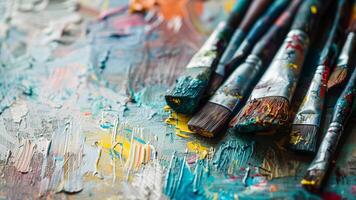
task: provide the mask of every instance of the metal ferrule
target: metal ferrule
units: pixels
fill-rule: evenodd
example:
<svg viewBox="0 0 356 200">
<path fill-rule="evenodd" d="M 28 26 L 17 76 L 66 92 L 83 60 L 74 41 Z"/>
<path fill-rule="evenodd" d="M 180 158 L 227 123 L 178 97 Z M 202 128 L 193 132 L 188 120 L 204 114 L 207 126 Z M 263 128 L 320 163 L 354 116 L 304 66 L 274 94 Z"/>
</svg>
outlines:
<svg viewBox="0 0 356 200">
<path fill-rule="evenodd" d="M 222 86 L 218 89 L 214 95 L 209 101 L 216 104 L 223 106 L 228 109 L 232 112 L 239 103 L 247 94 L 250 90 L 256 78 L 262 69 L 262 62 L 260 58 L 254 55 L 249 55 L 245 62 L 238 67 L 229 77 Z"/>
<path fill-rule="evenodd" d="M 292 99 L 300 74 L 304 60 L 309 44 L 309 39 L 308 35 L 304 32 L 300 30 L 295 30 L 290 31 L 287 36 L 271 63 L 269 67 L 251 94 L 250 99 L 255 99 L 259 98 L 275 96 L 284 97 L 290 101 Z"/>
<path fill-rule="evenodd" d="M 328 130 L 320 146 L 316 156 L 315 157 L 315 158 L 308 169 L 308 170 L 319 169 L 323 170 L 328 168 L 329 164 L 330 164 L 330 160 L 334 153 L 342 132 L 343 130 L 343 125 L 337 122 L 332 122 L 330 125 Z"/>
<path fill-rule="evenodd" d="M 224 30 L 226 26 L 226 22 L 220 22 L 218 26 L 211 35 L 201 48 L 194 55 L 190 61 L 187 66 L 188 69 L 191 68 L 203 67 L 210 68 L 212 67 L 218 56 L 218 43 L 220 39 L 220 33 Z"/>
<path fill-rule="evenodd" d="M 338 58 L 337 62 L 337 66 L 340 67 L 348 67 L 351 61 L 351 57 L 353 53 L 355 48 L 356 48 L 356 37 L 354 32 L 350 32 L 349 34 L 348 32 L 347 38 L 344 44 L 341 52 Z"/>
<path fill-rule="evenodd" d="M 320 126 L 321 117 L 325 99 L 325 92 L 327 83 L 325 77 L 328 72 L 325 65 L 319 65 L 312 80 L 311 84 L 298 111 L 295 117 L 293 124 L 303 124 L 314 125 L 318 127 Z"/>
</svg>

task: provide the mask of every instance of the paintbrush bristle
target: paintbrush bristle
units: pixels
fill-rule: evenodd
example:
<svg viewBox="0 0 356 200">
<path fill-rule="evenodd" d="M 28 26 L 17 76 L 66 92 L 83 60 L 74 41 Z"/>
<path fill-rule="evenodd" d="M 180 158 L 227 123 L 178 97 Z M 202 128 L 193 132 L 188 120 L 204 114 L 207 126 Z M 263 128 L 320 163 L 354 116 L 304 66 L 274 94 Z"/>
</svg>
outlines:
<svg viewBox="0 0 356 200">
<path fill-rule="evenodd" d="M 207 94 L 210 96 L 212 96 L 219 87 L 220 87 L 224 80 L 224 77 L 216 73 L 212 73 L 214 74 L 212 75 L 210 84 L 207 90 Z"/>
<path fill-rule="evenodd" d="M 205 137 L 212 137 L 216 136 L 219 131 L 226 125 L 230 116 L 231 112 L 230 110 L 220 105 L 213 103 L 209 102 L 193 116 L 188 123 L 188 127 L 193 131 Z"/>
<path fill-rule="evenodd" d="M 317 134 L 319 129 L 318 127 L 314 125 L 300 124 L 293 124 L 292 126 L 291 139 L 290 137 L 289 147 L 291 150 L 299 152 L 304 152 L 314 154 L 316 150 L 317 138 Z"/>
<path fill-rule="evenodd" d="M 343 68 L 337 67 L 332 73 L 329 79 L 327 84 L 328 90 L 338 87 L 344 83 L 346 82 L 347 78 L 347 68 Z"/>
<path fill-rule="evenodd" d="M 165 97 L 168 106 L 169 106 L 175 111 L 179 113 L 187 114 L 191 114 L 194 113 L 198 106 L 201 98 L 207 86 L 207 82 L 208 81 L 204 80 L 195 79 L 189 76 L 183 76 L 177 80 L 175 87 L 166 94 Z"/>
<path fill-rule="evenodd" d="M 323 184 L 324 176 L 326 175 L 326 171 L 325 170 L 317 169 L 311 169 L 310 171 L 309 169 L 304 177 L 301 181 L 301 185 L 309 191 L 314 192 L 320 192 L 321 189 Z"/>
<path fill-rule="evenodd" d="M 267 131 L 273 129 L 277 129 L 282 127 L 286 125 L 289 120 L 289 113 L 290 107 L 289 102 L 286 98 L 282 97 L 265 97 L 256 99 L 249 101 L 237 115 L 231 120 L 230 124 L 236 131 L 240 132 L 244 132 Z"/>
</svg>

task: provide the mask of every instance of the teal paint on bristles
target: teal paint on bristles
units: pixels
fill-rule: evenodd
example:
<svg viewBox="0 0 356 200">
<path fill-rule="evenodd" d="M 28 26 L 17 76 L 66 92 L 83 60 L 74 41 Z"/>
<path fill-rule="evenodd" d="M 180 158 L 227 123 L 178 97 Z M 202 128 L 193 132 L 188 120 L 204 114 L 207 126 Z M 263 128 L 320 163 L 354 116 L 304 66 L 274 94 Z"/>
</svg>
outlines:
<svg viewBox="0 0 356 200">
<path fill-rule="evenodd" d="M 290 0 L 276 0 L 271 3 L 268 7 L 264 12 L 266 3 L 262 1 L 255 1 L 255 4 L 253 4 L 248 12 L 252 11 L 255 15 L 251 18 L 245 17 L 246 21 L 249 22 L 246 26 L 243 21 L 235 33 L 227 49 L 224 53 L 211 79 L 210 84 L 208 87 L 207 92 L 209 96 L 213 95 L 214 93 L 228 76 L 229 76 L 236 67 L 242 63 L 248 54 L 245 48 L 240 49 L 243 45 L 252 47 L 265 33 L 270 27 L 278 16 L 283 12 L 290 2 Z M 257 20 L 253 25 L 254 18 L 258 17 L 258 12 L 264 13 Z M 236 50 L 241 49 L 241 50 L 236 56 Z M 256 11 L 255 6 L 260 10 Z M 231 63 L 232 58 L 234 62 Z M 250 25 L 253 28 L 249 28 Z M 242 55 L 242 51 L 244 51 Z"/>
<path fill-rule="evenodd" d="M 321 143 L 317 153 L 314 159 L 311 163 L 304 177 L 301 181 L 302 186 L 308 190 L 314 192 L 319 192 L 325 182 L 327 175 L 328 170 L 333 160 L 334 155 L 340 139 L 343 135 L 344 129 L 350 117 L 352 112 L 352 108 L 355 103 L 356 89 L 356 71 L 355 68 L 347 84 L 342 93 L 338 99 L 334 108 L 332 117 L 331 122 L 327 131 Z"/>
<path fill-rule="evenodd" d="M 297 10 L 303 0 L 292 0 L 292 2 L 285 11 L 281 14 L 268 31 L 254 47 L 251 53 L 247 58 L 244 63 L 237 67 L 224 83 L 209 100 L 191 119 L 188 123 L 189 128 L 200 135 L 207 137 L 214 137 L 226 126 L 229 120 L 246 98 L 259 77 L 275 54 L 289 29 L 290 25 Z"/>
<path fill-rule="evenodd" d="M 344 85 L 351 70 L 350 70 L 352 63 L 352 59 L 354 56 L 356 52 L 356 0 L 353 0 L 352 11 L 349 26 L 347 32 L 348 30 L 347 38 L 344 44 L 341 52 L 338 59 L 336 66 L 330 76 L 329 80 L 327 84 L 328 90 L 332 91 L 335 90 Z"/>
<path fill-rule="evenodd" d="M 230 124 L 238 132 L 275 131 L 282 127 L 286 127 L 290 122 L 290 105 L 302 68 L 306 54 L 310 45 L 310 40 L 317 30 L 316 28 L 323 14 L 329 5 L 330 1 L 320 0 L 305 0 L 299 9 L 293 22 L 292 27 L 267 70 L 252 91 L 248 101 L 242 109 L 232 120 Z"/>
<path fill-rule="evenodd" d="M 166 102 L 171 108 L 177 112 L 185 114 L 190 114 L 195 111 L 205 91 L 210 79 L 211 74 L 219 60 L 234 32 L 244 15 L 250 2 L 249 0 L 238 0 L 235 5 L 227 20 L 220 23 L 204 44 L 192 58 L 188 64 L 183 75 L 178 78 L 175 85 L 165 96 Z"/>
<path fill-rule="evenodd" d="M 324 105 L 327 88 L 327 83 L 330 72 L 337 59 L 338 54 L 345 36 L 345 30 L 349 16 L 349 7 L 347 3 L 348 0 L 339 0 L 337 3 L 336 8 L 333 7 L 334 15 L 328 35 L 325 44 L 321 53 L 317 67 L 310 85 L 300 107 L 299 108 L 292 124 L 292 128 L 290 136 L 289 149 L 300 152 L 314 154 L 316 151 L 316 147 L 319 129 L 324 108 Z"/>
</svg>

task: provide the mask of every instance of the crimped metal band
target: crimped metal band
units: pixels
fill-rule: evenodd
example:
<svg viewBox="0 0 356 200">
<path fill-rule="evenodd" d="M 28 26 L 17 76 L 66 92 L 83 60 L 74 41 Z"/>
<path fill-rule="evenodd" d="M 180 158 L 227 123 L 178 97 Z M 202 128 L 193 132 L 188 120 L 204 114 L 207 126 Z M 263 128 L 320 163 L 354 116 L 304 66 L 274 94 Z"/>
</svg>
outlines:
<svg viewBox="0 0 356 200">
<path fill-rule="evenodd" d="M 304 60 L 309 44 L 309 39 L 308 35 L 304 32 L 300 30 L 291 30 L 288 34 L 282 45 L 275 56 L 269 67 L 251 94 L 250 99 L 255 99 L 264 97 L 277 96 L 284 97 L 290 101 L 292 99 L 295 88 L 297 84 Z"/>
<path fill-rule="evenodd" d="M 354 32 L 349 32 L 348 35 L 341 52 L 340 53 L 340 54 L 337 61 L 337 66 L 343 66 L 347 67 L 349 64 L 351 60 L 351 58 L 350 57 L 352 53 L 354 48 L 356 48 L 356 36 Z"/>
<path fill-rule="evenodd" d="M 209 101 L 216 104 L 221 105 L 228 109 L 232 112 L 240 101 L 245 97 L 250 89 L 252 84 L 255 80 L 261 70 L 262 62 L 260 58 L 254 55 L 249 55 L 245 62 L 239 66 L 237 68 L 229 77 L 221 87 L 217 91 L 215 94 Z"/>
<path fill-rule="evenodd" d="M 298 111 L 295 117 L 293 124 L 301 124 L 314 125 L 318 127 L 320 126 L 320 123 L 322 114 L 322 110 L 324 105 L 325 97 L 326 84 L 326 80 L 323 79 L 325 73 L 329 73 L 326 70 L 326 66 L 322 65 L 319 65 L 316 71 L 311 84 L 304 98 L 303 102 Z"/>
<path fill-rule="evenodd" d="M 334 123 L 331 123 L 327 132 L 320 147 L 319 148 L 318 152 L 308 170 L 319 169 L 327 169 L 330 162 L 329 163 L 330 158 L 334 153 L 336 149 L 336 147 L 340 138 L 340 136 L 343 130 L 343 125 L 337 122 L 332 122 Z"/>
</svg>

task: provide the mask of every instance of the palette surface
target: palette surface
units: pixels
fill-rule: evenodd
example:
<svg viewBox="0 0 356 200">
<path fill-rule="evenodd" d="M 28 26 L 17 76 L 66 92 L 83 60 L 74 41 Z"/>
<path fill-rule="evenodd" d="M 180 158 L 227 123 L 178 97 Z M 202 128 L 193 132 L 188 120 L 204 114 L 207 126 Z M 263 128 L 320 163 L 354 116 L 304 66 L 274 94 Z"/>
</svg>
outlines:
<svg viewBox="0 0 356 200">
<path fill-rule="evenodd" d="M 298 155 L 286 149 L 286 145 L 289 141 L 289 132 L 249 134 L 221 133 L 219 137 L 212 139 L 202 138 L 189 130 L 187 124 L 191 117 L 173 112 L 166 104 L 164 96 L 194 54 L 201 46 L 218 23 L 223 20 L 232 8 L 234 0 L 130 0 L 9 0 L 0 2 L 0 191 L 0 199 L 192 199 L 262 199 L 266 198 L 293 199 L 321 198 L 304 190 L 299 184 L 313 156 Z M 356 198 L 356 115 L 349 122 L 339 151 L 322 197 L 328 197 L 352 199 Z M 297 87 L 295 105 L 299 103 L 313 75 L 313 67 L 305 67 L 304 77 Z M 316 43 L 309 51 L 305 65 L 315 66 L 320 46 Z M 328 102 L 328 111 L 322 126 L 325 133 L 336 98 L 332 96 Z M 303 139 L 295 137 L 295 142 Z"/>
</svg>

